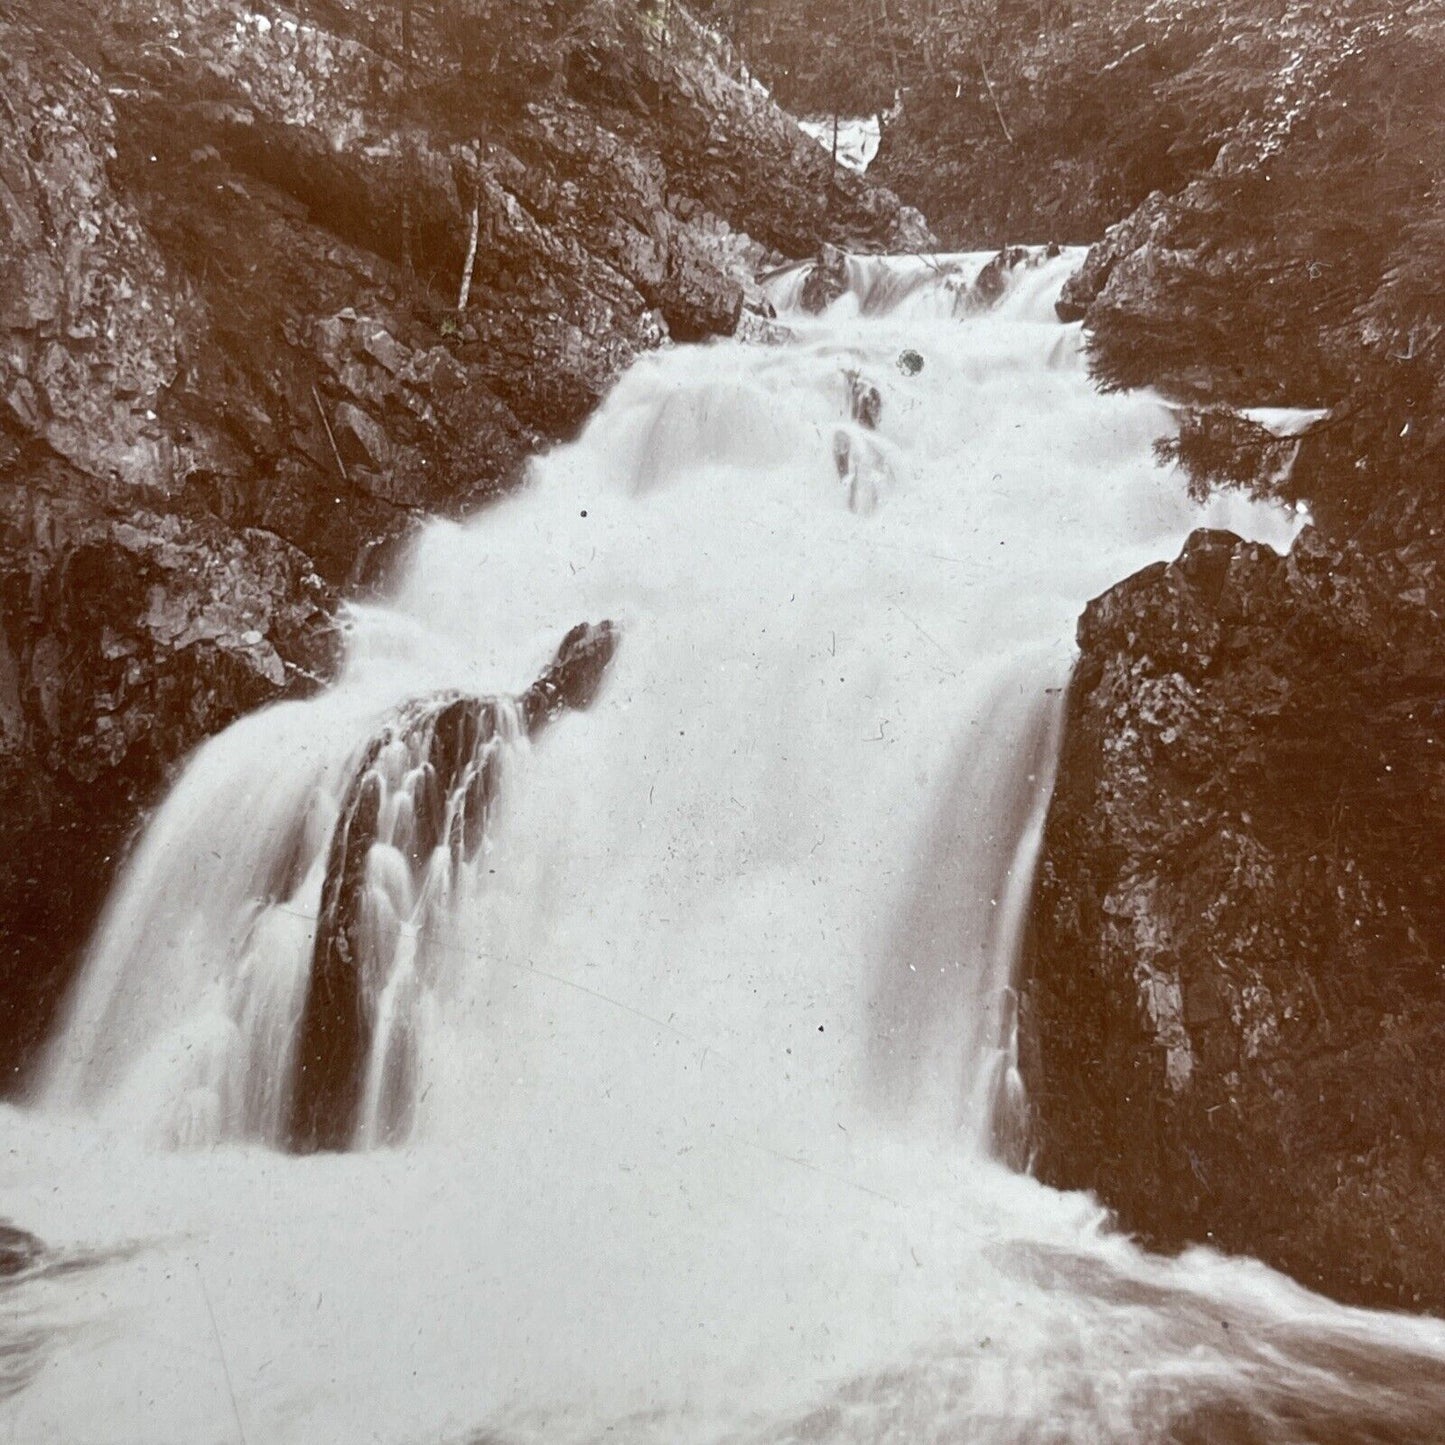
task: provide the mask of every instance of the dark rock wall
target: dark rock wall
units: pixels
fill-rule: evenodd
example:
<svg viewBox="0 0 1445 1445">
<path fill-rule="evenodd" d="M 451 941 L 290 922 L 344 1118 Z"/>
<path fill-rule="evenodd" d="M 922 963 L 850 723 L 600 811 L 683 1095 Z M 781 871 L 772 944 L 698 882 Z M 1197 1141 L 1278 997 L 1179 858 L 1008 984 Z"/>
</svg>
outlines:
<svg viewBox="0 0 1445 1445">
<path fill-rule="evenodd" d="M 625 4 L 542 3 L 532 8 L 470 0 L 416 8 L 410 58 L 402 51 L 398 6 L 357 0 L 256 8 L 224 0 L 52 0 L 26 5 L 0 0 L 0 797 L 0 1071 L 13 1084 L 42 1033 L 135 820 L 186 751 L 244 710 L 319 685 L 335 665 L 331 617 L 340 592 L 373 584 L 417 518 L 468 509 L 515 482 L 533 449 L 574 431 L 632 357 L 662 341 L 731 333 L 750 299 L 755 266 L 836 239 L 873 247 L 927 245 L 923 223 L 887 192 L 851 177 L 829 194 L 827 156 L 764 98 L 726 78 L 701 52 L 659 48 Z M 479 238 L 469 305 L 456 310 L 473 209 Z"/>
<path fill-rule="evenodd" d="M 1063 294 L 1061 314 L 1085 322 L 1096 379 L 1108 387 L 1156 385 L 1187 404 L 1176 453 L 1197 493 L 1225 484 L 1309 507 L 1314 521 L 1286 559 L 1224 537 L 1196 536 L 1180 561 L 1125 581 L 1088 609 L 1035 904 L 1021 1032 L 1040 1173 L 1056 1184 L 1089 1187 L 1153 1243 L 1211 1242 L 1260 1257 L 1345 1300 L 1445 1310 L 1445 1114 L 1439 1104 L 1445 1056 L 1445 822 L 1439 724 L 1445 717 L 1445 507 L 1439 483 L 1445 443 L 1445 295 L 1438 282 L 1445 213 L 1437 162 L 1445 127 L 1445 21 L 1438 6 L 1354 0 L 1338 7 L 1245 5 L 1170 89 L 1186 136 L 1210 140 L 1204 163 L 1155 191 L 1108 232 Z M 1236 406 L 1318 406 L 1327 414 L 1295 444 L 1241 421 Z"/>
<path fill-rule="evenodd" d="M 1090 244 L 1155 189 L 1173 190 L 1212 155 L 1207 141 L 1188 133 L 1184 108 L 1172 85 L 1231 24 L 1209 0 L 1140 5 L 1136 0 L 1002 0 L 973 16 L 975 30 L 969 41 L 906 80 L 900 111 L 887 126 L 870 173 L 926 212 L 947 245 L 986 250 L 1015 243 Z"/>
<path fill-rule="evenodd" d="M 1445 575 L 1415 548 L 1378 555 L 1307 530 L 1286 558 L 1223 533 L 1197 532 L 1178 561 L 1141 572 L 1091 604 L 1082 621 L 1060 773 L 1047 830 L 1025 971 L 1021 1027 L 1039 1176 L 1055 1184 L 1093 1189 L 1151 1244 L 1205 1241 L 1262 1259 L 1351 1302 L 1445 1309 L 1445 1215 L 1445 868 Z"/>
</svg>

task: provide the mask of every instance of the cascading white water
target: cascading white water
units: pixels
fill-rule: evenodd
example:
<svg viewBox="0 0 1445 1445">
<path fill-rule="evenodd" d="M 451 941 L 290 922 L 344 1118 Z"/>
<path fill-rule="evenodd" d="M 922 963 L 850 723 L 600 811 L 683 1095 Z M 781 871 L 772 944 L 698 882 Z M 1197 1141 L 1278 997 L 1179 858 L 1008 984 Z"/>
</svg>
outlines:
<svg viewBox="0 0 1445 1445">
<path fill-rule="evenodd" d="M 799 127 L 827 151 L 836 154 L 837 163 L 862 174 L 876 157 L 881 141 L 880 123 L 877 116 L 840 119 L 835 122 L 832 117 L 819 120 L 802 120 Z"/>
<path fill-rule="evenodd" d="M 690 1440 L 1106 1441 L 1431 1439 L 1445 1412 L 1445 1329 L 1332 1307 L 1260 1267 L 1199 1252 L 1159 1261 L 1112 1234 L 1090 1200 L 1045 1190 L 998 1159 L 1017 1101 L 1010 980 L 1048 788 L 1075 621 L 1084 600 L 1209 523 L 1286 543 L 1290 520 L 1231 499 L 1198 509 L 1150 454 L 1170 415 L 1155 398 L 1096 395 L 1051 301 L 1076 256 L 1016 269 L 998 306 L 980 310 L 970 285 L 985 258 L 852 260 L 851 289 L 819 319 L 793 314 L 798 276 L 773 283 L 791 342 L 678 349 L 639 360 L 576 442 L 541 459 L 527 489 L 472 520 L 427 529 L 389 606 L 353 611 L 345 676 L 323 696 L 250 716 L 193 758 L 125 870 L 32 1109 L 7 1111 L 0 1214 L 95 1263 L 21 1280 L 0 1351 L 30 1362 L 1 1419 L 16 1440 L 194 1442 Z M 360 757 L 415 698 L 521 693 L 574 623 L 607 619 L 622 637 L 597 700 L 530 742 L 512 730 L 484 849 L 407 866 L 422 755 L 393 738 L 381 851 L 367 864 L 378 1041 L 405 1036 L 410 1089 L 404 1118 L 384 1108 L 386 1065 L 373 1055 L 358 1143 L 404 1143 L 301 1159 L 278 1151 L 330 836 Z"/>
</svg>

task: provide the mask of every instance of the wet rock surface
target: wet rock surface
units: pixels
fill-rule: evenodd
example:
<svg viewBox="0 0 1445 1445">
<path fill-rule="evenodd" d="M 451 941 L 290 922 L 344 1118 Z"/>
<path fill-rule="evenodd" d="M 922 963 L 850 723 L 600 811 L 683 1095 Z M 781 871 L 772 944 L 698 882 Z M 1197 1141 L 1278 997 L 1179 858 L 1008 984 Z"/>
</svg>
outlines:
<svg viewBox="0 0 1445 1445">
<path fill-rule="evenodd" d="M 1196 532 L 1178 561 L 1141 572 L 1091 604 L 1079 627 L 1081 657 L 1070 691 L 1065 744 L 1040 867 L 1021 1007 L 1022 1063 L 1032 1104 L 1037 1173 L 1051 1184 L 1094 1189 L 1147 1242 L 1166 1247 L 1201 1241 L 1260 1257 L 1311 1286 L 1355 1303 L 1445 1310 L 1445 1228 L 1439 1207 L 1445 1182 L 1445 839 L 1444 582 L 1439 548 L 1415 544 L 1383 552 L 1307 530 L 1286 558 L 1222 532 Z"/>
<path fill-rule="evenodd" d="M 335 594 L 303 552 L 271 531 L 230 527 L 213 516 L 168 513 L 137 505 L 121 513 L 105 489 L 49 457 L 24 474 L 23 485 L 0 481 L 0 804 L 8 844 L 0 852 L 0 891 L 6 924 L 0 950 L 0 1037 L 32 1045 L 37 1021 L 47 1018 L 136 818 L 162 785 L 173 762 L 244 710 L 311 690 L 333 669 L 339 643 L 333 622 Z"/>
<path fill-rule="evenodd" d="M 799 296 L 799 302 L 804 311 L 815 315 L 821 313 L 849 289 L 849 279 L 846 255 L 835 247 L 827 246 L 822 249 L 807 271 Z"/>
<path fill-rule="evenodd" d="M 466 511 L 515 482 L 537 446 L 572 433 L 634 355 L 663 341 L 731 333 L 754 294 L 756 266 L 836 241 L 866 248 L 926 243 L 922 222 L 887 192 L 850 176 L 830 188 L 827 157 L 764 97 L 724 75 L 704 53 L 651 46 L 627 5 L 557 1 L 527 13 L 477 0 L 467 26 L 448 24 L 455 7 L 417 8 L 409 55 L 402 46 L 398 8 L 355 1 L 256 10 L 224 0 L 184 0 L 171 6 L 58 0 L 38 6 L 0 3 L 0 521 L 0 918 L 0 1067 L 12 1082 L 40 1036 L 130 831 L 180 755 L 244 710 L 318 684 L 335 663 L 331 617 L 339 595 L 378 582 L 395 545 L 425 515 Z M 457 307 L 474 219 L 477 245 L 466 306 Z"/>
<path fill-rule="evenodd" d="M 355 1140 L 376 1031 L 377 998 L 392 982 L 399 966 L 389 929 L 378 921 L 369 868 L 374 845 L 400 847 L 415 897 L 425 897 L 424 883 L 441 850 L 449 870 L 471 862 L 482 848 L 501 779 L 504 744 L 513 733 L 532 738 L 566 709 L 586 709 L 594 699 L 620 640 L 616 625 L 606 621 L 571 628 L 539 679 L 515 700 L 449 694 L 411 702 L 372 740 L 357 763 L 330 841 L 310 972 L 293 1069 L 287 1144 L 293 1152 L 343 1151 Z M 388 1110 L 382 1137 L 406 1137 L 412 1105 L 409 1040 L 405 1035 L 388 1050 L 379 1087 Z M 417 772 L 405 811 L 412 825 L 382 839 L 382 818 L 389 784 L 382 755 L 399 747 Z"/>
<path fill-rule="evenodd" d="M 0 1279 L 12 1278 L 33 1268 L 46 1254 L 45 1246 L 36 1236 L 0 1220 Z"/>
<path fill-rule="evenodd" d="M 1157 92 L 1175 111 L 1177 167 L 1098 241 L 1058 302 L 1061 317 L 1084 322 L 1094 377 L 1106 387 L 1154 386 L 1184 404 L 1180 434 L 1169 448 L 1197 496 L 1223 485 L 1308 508 L 1314 521 L 1285 560 L 1225 538 L 1197 537 L 1181 561 L 1127 581 L 1089 608 L 1036 904 L 1023 1030 L 1041 1172 L 1054 1183 L 1092 1187 L 1131 1226 L 1161 1245 L 1205 1241 L 1262 1258 L 1348 1301 L 1444 1310 L 1445 1117 L 1440 1110 L 1445 904 L 1438 724 L 1445 701 L 1440 594 L 1445 310 L 1439 285 L 1443 195 L 1430 179 L 1445 120 L 1438 78 L 1445 28 L 1438 6 L 1298 7 L 1289 18 L 1247 9 Z M 1239 412 L 1263 405 L 1309 412 L 1285 441 Z"/>
</svg>

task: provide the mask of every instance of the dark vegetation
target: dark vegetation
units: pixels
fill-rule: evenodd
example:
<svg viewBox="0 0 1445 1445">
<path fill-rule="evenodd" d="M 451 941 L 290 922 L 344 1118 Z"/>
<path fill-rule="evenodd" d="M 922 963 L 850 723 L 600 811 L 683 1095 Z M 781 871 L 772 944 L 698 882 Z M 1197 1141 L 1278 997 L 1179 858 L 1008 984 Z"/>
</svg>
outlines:
<svg viewBox="0 0 1445 1445">
<path fill-rule="evenodd" d="M 1129 4 L 1121 0 L 870 0 L 847 8 L 821 0 L 716 0 L 710 11 L 750 64 L 795 110 L 822 115 L 883 113 L 885 136 L 877 167 L 901 193 L 926 210 L 945 242 L 984 248 L 1017 241 L 1090 241 L 1156 187 L 1172 187 L 1211 158 L 1185 130 L 1186 101 L 1168 88 L 1221 32 L 1218 3 Z"/>
<path fill-rule="evenodd" d="M 1266 437 L 1250 485 L 1264 494 L 1308 502 L 1319 524 L 1343 535 L 1379 531 L 1382 538 L 1438 528 L 1442 419 L 1445 229 L 1441 166 L 1445 151 L 1445 18 L 1438 6 L 1361 4 L 1286 7 L 1260 18 L 1256 32 L 1212 48 L 1174 90 L 1199 97 L 1193 131 L 1220 146 L 1214 163 L 1175 194 L 1156 199 L 1112 237 L 1071 300 L 1087 306 L 1096 371 L 1110 385 L 1160 384 L 1206 402 L 1304 405 L 1330 408 L 1329 418 L 1307 435 L 1292 472 L 1281 469 Z M 1207 423 L 1186 427 L 1182 453 L 1199 481 L 1239 481 L 1248 472 L 1235 437 L 1213 449 Z"/>
</svg>

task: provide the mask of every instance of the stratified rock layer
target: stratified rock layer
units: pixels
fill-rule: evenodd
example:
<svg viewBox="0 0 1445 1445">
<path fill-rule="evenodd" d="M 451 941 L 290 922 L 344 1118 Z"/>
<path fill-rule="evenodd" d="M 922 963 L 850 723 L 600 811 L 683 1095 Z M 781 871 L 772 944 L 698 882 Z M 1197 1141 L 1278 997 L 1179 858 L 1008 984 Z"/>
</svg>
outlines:
<svg viewBox="0 0 1445 1445">
<path fill-rule="evenodd" d="M 1222 532 L 1196 532 L 1178 561 L 1143 571 L 1091 604 L 1081 623 L 1063 755 L 1044 845 L 1021 1006 L 1022 1062 L 1032 1106 L 1038 1173 L 1051 1184 L 1095 1189 L 1129 1227 L 1157 1246 L 1202 1241 L 1258 1257 L 1350 1302 L 1445 1310 L 1445 876 L 1445 579 L 1439 547 L 1418 544 L 1374 555 L 1307 530 L 1286 558 Z"/>
</svg>

